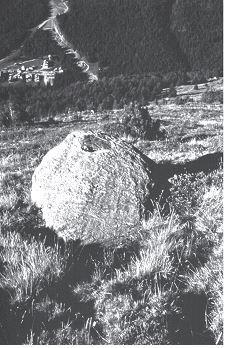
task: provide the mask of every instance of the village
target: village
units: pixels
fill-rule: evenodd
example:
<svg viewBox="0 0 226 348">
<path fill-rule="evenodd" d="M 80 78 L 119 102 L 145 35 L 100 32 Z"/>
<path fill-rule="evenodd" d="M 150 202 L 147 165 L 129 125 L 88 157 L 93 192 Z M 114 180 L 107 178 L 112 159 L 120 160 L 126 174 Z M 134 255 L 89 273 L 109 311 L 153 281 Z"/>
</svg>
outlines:
<svg viewBox="0 0 226 348">
<path fill-rule="evenodd" d="M 23 81 L 25 83 L 30 83 L 48 85 L 53 86 L 55 78 L 57 74 L 62 74 L 63 70 L 61 66 L 56 62 L 56 56 L 49 55 L 39 59 L 34 59 L 22 62 L 15 63 L 12 65 L 1 70 L 0 71 L 0 83 L 11 83 L 9 84 L 15 83 L 19 81 Z"/>
</svg>

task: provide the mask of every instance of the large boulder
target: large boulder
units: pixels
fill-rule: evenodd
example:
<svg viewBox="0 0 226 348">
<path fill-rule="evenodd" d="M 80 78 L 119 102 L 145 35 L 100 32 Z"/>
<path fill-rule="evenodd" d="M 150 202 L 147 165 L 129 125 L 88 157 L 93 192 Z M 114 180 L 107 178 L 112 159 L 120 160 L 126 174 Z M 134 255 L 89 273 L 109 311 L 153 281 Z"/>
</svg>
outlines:
<svg viewBox="0 0 226 348">
<path fill-rule="evenodd" d="M 90 132 L 73 132 L 61 143 L 47 153 L 33 174 L 31 197 L 33 202 L 41 209 L 47 226 L 53 228 L 59 236 L 65 239 L 80 239 L 85 243 L 98 243 L 119 245 L 129 240 L 133 240 L 138 238 L 141 222 L 147 208 L 150 192 L 154 185 L 149 161 L 131 145 L 125 142 Z"/>
</svg>

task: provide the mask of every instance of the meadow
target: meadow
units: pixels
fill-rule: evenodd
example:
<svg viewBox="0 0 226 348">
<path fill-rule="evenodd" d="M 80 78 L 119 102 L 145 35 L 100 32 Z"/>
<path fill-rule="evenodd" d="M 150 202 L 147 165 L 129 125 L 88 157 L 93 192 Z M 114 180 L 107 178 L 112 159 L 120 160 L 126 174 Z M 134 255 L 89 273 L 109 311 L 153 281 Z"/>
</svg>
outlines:
<svg viewBox="0 0 226 348">
<path fill-rule="evenodd" d="M 186 173 L 170 178 L 170 195 L 167 202 L 167 214 L 158 201 L 154 202 L 155 210 L 145 222 L 138 241 L 120 248 L 111 248 L 96 244 L 83 245 L 78 241 L 65 242 L 57 237 L 54 231 L 45 227 L 41 212 L 30 201 L 31 178 L 34 170 L 48 151 L 62 140 L 73 130 L 87 129 L 98 130 L 105 121 L 87 123 L 73 121 L 66 123 L 25 126 L 3 129 L 0 133 L 0 161 L 1 165 L 0 184 L 0 344 L 188 344 L 223 344 L 223 242 L 223 198 L 222 194 L 223 178 L 222 167 L 208 173 Z M 150 141 L 137 139 L 133 144 L 158 163 L 179 163 L 190 161 L 206 154 L 222 151 L 223 105 L 210 105 L 198 100 L 182 105 L 176 105 L 173 100 L 165 105 L 149 105 L 149 111 L 152 119 L 159 119 L 166 132 L 166 139 Z M 102 118 L 111 122 L 111 116 L 104 112 Z M 200 86 L 199 95 L 203 92 Z M 120 110 L 115 114 L 120 116 Z"/>
</svg>

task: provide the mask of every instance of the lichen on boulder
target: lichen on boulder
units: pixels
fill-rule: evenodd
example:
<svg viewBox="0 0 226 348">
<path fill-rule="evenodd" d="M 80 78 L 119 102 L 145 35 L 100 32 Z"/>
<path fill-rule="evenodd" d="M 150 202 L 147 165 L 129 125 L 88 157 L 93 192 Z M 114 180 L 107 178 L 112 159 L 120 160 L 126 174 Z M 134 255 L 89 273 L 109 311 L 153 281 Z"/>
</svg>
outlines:
<svg viewBox="0 0 226 348">
<path fill-rule="evenodd" d="M 123 141 L 114 139 L 102 134 L 87 132 L 77 132 L 72 133 L 61 143 L 47 153 L 33 175 L 31 197 L 33 202 L 41 209 L 47 226 L 53 228 L 59 236 L 66 240 L 70 239 L 75 240 L 79 239 L 85 243 L 100 243 L 114 245 L 119 245 L 129 240 L 137 239 L 145 211 L 145 206 L 150 193 L 150 189 L 155 184 L 151 179 L 151 173 L 143 156 L 132 146 Z"/>
</svg>

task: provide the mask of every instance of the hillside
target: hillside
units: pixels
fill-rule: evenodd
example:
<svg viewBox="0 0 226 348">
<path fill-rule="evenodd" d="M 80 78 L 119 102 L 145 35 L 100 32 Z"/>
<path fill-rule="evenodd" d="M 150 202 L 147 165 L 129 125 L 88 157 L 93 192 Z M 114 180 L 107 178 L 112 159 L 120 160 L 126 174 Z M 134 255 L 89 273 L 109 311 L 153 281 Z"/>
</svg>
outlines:
<svg viewBox="0 0 226 348">
<path fill-rule="evenodd" d="M 108 66 L 111 74 L 128 73 L 138 73 L 154 71 L 163 72 L 175 70 L 222 69 L 222 42 L 223 0 L 217 0 L 185 0 L 181 1 L 163 0 L 122 0 L 85 0 L 71 1 L 69 1 L 70 12 L 60 17 L 60 23 L 67 37 L 78 47 L 93 59 L 98 58 L 101 66 Z"/>
<path fill-rule="evenodd" d="M 193 86 L 178 86 L 177 91 L 179 98 L 186 96 L 195 99 L 183 105 L 175 105 L 175 98 L 169 98 L 168 104 L 149 104 L 149 112 L 154 121 L 159 119 L 167 134 L 163 140 L 133 140 L 130 136 L 125 139 L 162 167 L 164 175 L 171 168 L 186 168 L 184 172 L 172 172 L 166 188 L 167 193 L 166 208 L 158 198 L 148 219 L 142 222 L 142 228 L 136 231 L 137 242 L 120 247 L 113 248 L 97 243 L 85 245 L 72 241 L 64 242 L 52 229 L 46 228 L 41 212 L 32 204 L 30 195 L 32 174 L 48 151 L 57 145 L 71 132 L 85 130 L 102 130 L 105 125 L 120 119 L 125 110 L 99 113 L 98 117 L 89 113 L 74 113 L 71 118 L 57 124 L 45 122 L 0 130 L 1 161 L 2 171 L 0 178 L 0 321 L 0 344 L 56 344 L 143 344 L 198 345 L 223 344 L 223 188 L 223 169 L 214 159 L 222 158 L 223 128 L 223 105 L 218 103 L 210 105 L 203 101 L 208 86 L 198 84 L 196 91 Z M 209 88 L 222 91 L 222 79 L 211 82 Z M 99 234 L 98 229 L 93 231 L 95 236 Z"/>
<path fill-rule="evenodd" d="M 181 1 L 171 0 L 94 0 L 86 0 L 68 1 L 69 11 L 65 11 L 65 4 L 61 1 L 49 1 L 19 0 L 15 2 L 2 0 L 2 9 L 0 16 L 0 36 L 1 58 L 5 57 L 20 47 L 19 57 L 33 58 L 48 54 L 56 54 L 63 58 L 65 54 L 64 48 L 79 52 L 78 56 L 86 62 L 94 62 L 98 61 L 101 68 L 105 68 L 105 72 L 109 75 L 128 74 L 137 74 L 151 72 L 164 72 L 183 70 L 187 71 L 196 70 L 212 71 L 216 74 L 222 74 L 222 66 L 223 46 L 222 42 L 223 0 L 185 0 Z M 57 14 L 57 21 L 50 23 L 53 29 L 52 33 L 43 29 L 50 24 L 44 26 L 40 23 L 47 22 L 48 18 Z M 69 44 L 64 47 L 58 45 L 60 35 Z M 61 32 L 56 41 L 54 31 Z M 39 30 L 29 31 L 39 25 Z M 15 55 L 12 59 L 19 59 Z"/>
<path fill-rule="evenodd" d="M 29 30 L 30 30 L 45 20 L 49 13 L 49 6 L 48 1 L 44 0 L 37 1 L 35 0 L 19 0 L 15 1 L 1 0 L 0 5 L 1 5 L 0 18 L 0 59 L 4 58 L 8 55 L 13 51 L 18 49 L 29 34 Z"/>
<path fill-rule="evenodd" d="M 192 70 L 206 69 L 215 70 L 222 70 L 223 58 L 222 40 L 223 38 L 223 1 L 219 0 L 203 0 L 199 1 L 193 0 L 186 0 L 180 1 L 176 0 L 172 7 L 171 28 L 176 38 L 181 49 L 185 55 Z"/>
<path fill-rule="evenodd" d="M 0 0 L 0 262 L 0 345 L 172 345 L 223 345 L 223 113 L 222 40 L 223 0 Z"/>
<path fill-rule="evenodd" d="M 6 18 L 6 28 L 8 23 L 9 36 L 6 40 L 6 44 L 8 48 L 5 53 L 9 53 L 7 56 L 0 60 L 0 69 L 8 69 L 8 67 L 16 62 L 21 64 L 25 61 L 42 57 L 49 54 L 56 55 L 60 61 L 60 64 L 70 72 L 70 74 L 74 76 L 74 80 L 79 79 L 78 76 L 81 72 L 84 72 L 86 76 L 81 79 L 88 78 L 89 82 L 97 79 L 98 68 L 98 64 L 89 64 L 85 57 L 81 57 L 80 53 L 64 36 L 64 34 L 60 28 L 58 22 L 58 17 L 68 12 L 69 8 L 63 0 L 45 0 L 42 9 L 46 16 L 39 20 L 39 12 L 33 14 L 32 11 L 32 3 L 26 2 L 19 2 L 14 6 L 4 7 Z M 16 27 L 11 30 L 9 22 L 14 15 L 20 21 L 16 22 Z M 32 22 L 26 21 L 29 10 L 32 13 Z M 11 35 L 15 35 L 15 30 L 19 33 L 14 37 L 16 45 L 14 45 L 14 41 L 11 42 Z"/>
</svg>

